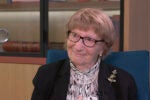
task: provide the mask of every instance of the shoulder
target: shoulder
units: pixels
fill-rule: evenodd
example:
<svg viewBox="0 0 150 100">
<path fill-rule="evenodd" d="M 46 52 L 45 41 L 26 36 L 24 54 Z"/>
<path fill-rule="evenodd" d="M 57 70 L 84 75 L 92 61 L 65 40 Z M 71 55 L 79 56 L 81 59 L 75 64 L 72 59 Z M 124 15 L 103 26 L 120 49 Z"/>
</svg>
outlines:
<svg viewBox="0 0 150 100">
<path fill-rule="evenodd" d="M 124 80 L 129 79 L 133 79 L 133 76 L 128 72 L 122 69 L 117 66 L 111 65 L 106 63 L 102 61 L 101 66 L 102 68 L 108 71 L 108 73 L 110 73 L 111 75 L 112 71 L 116 70 L 117 74 L 117 75 L 119 78 L 119 79 L 123 80 L 121 79 L 126 79 Z"/>
<path fill-rule="evenodd" d="M 38 72 L 44 74 L 53 74 L 54 73 L 65 64 L 68 60 L 64 59 L 62 60 L 48 64 L 43 65 L 39 67 Z"/>
<path fill-rule="evenodd" d="M 133 98 L 133 99 L 130 100 L 135 100 L 134 98 L 136 98 L 137 91 L 137 87 L 134 79 L 132 75 L 128 72 L 124 70 L 119 68 L 119 67 L 107 64 L 103 62 L 102 61 L 102 66 L 105 67 L 104 69 L 108 70 L 108 78 L 111 74 L 112 76 L 112 74 L 115 69 L 117 73 L 116 74 L 116 78 L 115 76 L 116 83 L 113 83 L 113 84 L 120 95 L 123 95 L 129 98 Z M 130 96 L 128 95 L 126 94 L 130 94 Z"/>
<path fill-rule="evenodd" d="M 65 60 L 60 60 L 60 61 L 48 64 L 43 65 L 40 67 L 39 68 L 33 80 L 33 84 L 36 86 L 37 85 L 38 86 L 42 86 L 40 87 L 45 86 L 48 84 L 49 84 L 49 85 L 54 83 L 51 82 L 53 82 L 55 78 L 57 73 L 68 61 L 69 60 L 63 59 Z"/>
</svg>

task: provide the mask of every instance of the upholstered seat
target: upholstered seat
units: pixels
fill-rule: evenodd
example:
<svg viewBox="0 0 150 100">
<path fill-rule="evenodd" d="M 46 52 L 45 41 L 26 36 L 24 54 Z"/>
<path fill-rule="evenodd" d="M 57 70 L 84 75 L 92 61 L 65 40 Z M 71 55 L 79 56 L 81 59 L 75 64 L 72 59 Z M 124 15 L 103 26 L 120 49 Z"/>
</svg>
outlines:
<svg viewBox="0 0 150 100">
<path fill-rule="evenodd" d="M 138 91 L 138 100 L 150 100 L 149 93 L 149 65 L 150 67 L 149 62 L 150 62 L 149 58 L 149 51 L 128 51 L 124 52 L 113 52 L 103 60 L 109 64 L 110 64 L 114 65 L 123 69 L 130 73 L 134 78 L 137 85 Z M 47 62 L 45 63 L 49 63 L 66 58 L 68 58 L 67 52 L 64 50 L 48 50 L 47 58 Z"/>
</svg>

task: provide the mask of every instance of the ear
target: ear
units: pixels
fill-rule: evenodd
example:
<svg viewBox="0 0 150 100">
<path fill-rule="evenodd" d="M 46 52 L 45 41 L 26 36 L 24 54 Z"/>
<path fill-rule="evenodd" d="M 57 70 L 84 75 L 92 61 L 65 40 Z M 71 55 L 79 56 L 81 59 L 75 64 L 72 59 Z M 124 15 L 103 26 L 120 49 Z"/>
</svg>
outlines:
<svg viewBox="0 0 150 100">
<path fill-rule="evenodd" d="M 100 57 L 104 56 L 103 55 L 103 51 L 100 51 L 99 54 Z"/>
</svg>

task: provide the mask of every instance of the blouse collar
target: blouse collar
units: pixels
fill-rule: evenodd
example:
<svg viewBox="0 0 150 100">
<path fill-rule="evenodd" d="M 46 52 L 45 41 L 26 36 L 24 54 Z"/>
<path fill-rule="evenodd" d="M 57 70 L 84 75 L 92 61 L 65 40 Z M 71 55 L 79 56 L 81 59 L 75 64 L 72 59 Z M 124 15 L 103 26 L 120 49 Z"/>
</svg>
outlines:
<svg viewBox="0 0 150 100">
<path fill-rule="evenodd" d="M 100 59 L 99 57 L 95 65 L 92 66 L 89 70 L 85 71 L 84 72 L 80 70 L 70 61 L 70 65 L 72 70 L 78 73 L 86 75 L 89 74 L 95 73 L 96 70 L 99 70 L 99 66 L 101 61 L 101 57 Z"/>
</svg>

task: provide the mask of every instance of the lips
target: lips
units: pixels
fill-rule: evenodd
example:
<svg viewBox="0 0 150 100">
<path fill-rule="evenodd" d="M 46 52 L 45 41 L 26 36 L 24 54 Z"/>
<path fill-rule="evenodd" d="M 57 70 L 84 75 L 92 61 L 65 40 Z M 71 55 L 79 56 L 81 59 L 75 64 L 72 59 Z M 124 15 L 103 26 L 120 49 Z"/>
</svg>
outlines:
<svg viewBox="0 0 150 100">
<path fill-rule="evenodd" d="M 73 52 L 74 55 L 77 56 L 81 57 L 85 56 L 85 53 Z"/>
</svg>

